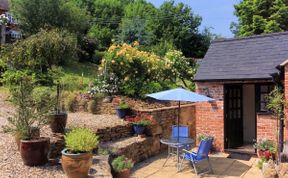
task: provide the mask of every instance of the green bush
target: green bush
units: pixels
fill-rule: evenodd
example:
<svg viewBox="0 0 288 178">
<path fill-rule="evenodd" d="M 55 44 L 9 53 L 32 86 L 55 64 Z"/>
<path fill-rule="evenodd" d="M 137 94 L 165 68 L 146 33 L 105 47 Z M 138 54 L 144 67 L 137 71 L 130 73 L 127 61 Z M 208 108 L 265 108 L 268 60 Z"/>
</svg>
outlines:
<svg viewBox="0 0 288 178">
<path fill-rule="evenodd" d="M 15 135 L 21 139 L 28 139 L 26 140 L 32 139 L 33 135 L 33 128 L 40 128 L 48 123 L 47 116 L 53 109 L 54 105 L 54 101 L 52 97 L 49 89 L 37 88 L 31 76 L 27 76 L 24 71 L 18 71 L 17 75 L 13 79 L 5 81 L 8 83 L 9 89 L 11 96 L 11 101 L 16 107 L 16 111 L 13 117 L 8 117 L 9 124 L 5 126 L 3 130 L 6 132 L 11 132 Z"/>
<path fill-rule="evenodd" d="M 72 112 L 75 112 L 76 111 L 77 97 L 77 93 L 73 92 L 64 92 L 63 96 L 64 100 L 64 106 L 65 110 Z"/>
<path fill-rule="evenodd" d="M 85 152 L 90 152 L 95 148 L 97 147 L 99 140 L 98 142 L 98 138 L 95 133 L 86 128 L 74 128 L 64 136 L 65 140 L 66 146 L 70 151 L 74 153 Z"/>
<path fill-rule="evenodd" d="M 121 100 L 117 108 L 120 109 L 129 109 L 130 108 L 128 104 L 129 103 L 124 102 L 126 101 Z"/>
<path fill-rule="evenodd" d="M 134 164 L 131 159 L 129 159 L 122 155 L 123 156 L 119 156 L 112 161 L 112 166 L 114 170 L 114 171 L 119 172 L 126 169 L 130 169 L 132 168 Z"/>
<path fill-rule="evenodd" d="M 1 59 L 7 63 L 11 66 L 16 69 L 22 69 L 26 68 L 34 71 L 47 72 L 47 69 L 52 67 L 52 65 L 57 65 L 62 64 L 66 61 L 73 59 L 75 57 L 76 47 L 77 42 L 75 36 L 68 32 L 62 30 L 55 29 L 51 30 L 43 30 L 25 39 L 12 44 L 7 46 L 5 50 L 1 50 Z"/>
<path fill-rule="evenodd" d="M 119 45 L 114 44 L 109 48 L 104 57 L 99 68 L 101 72 L 99 79 L 105 82 L 99 82 L 95 84 L 96 92 L 106 91 L 106 93 L 111 94 L 106 88 L 110 89 L 117 85 L 117 87 L 112 90 L 127 96 L 138 97 L 144 97 L 146 93 L 151 93 L 167 89 L 168 88 L 173 88 L 176 84 L 179 78 L 187 88 L 189 85 L 185 82 L 193 79 L 196 71 L 196 65 L 195 61 L 186 59 L 181 52 L 173 50 L 166 53 L 165 57 L 161 58 L 153 53 L 139 50 L 137 42 L 133 42 L 135 43 L 132 45 L 125 44 Z"/>
<path fill-rule="evenodd" d="M 88 112 L 93 113 L 91 114 L 96 114 L 98 110 L 98 103 L 99 101 L 94 99 L 88 102 Z"/>
<path fill-rule="evenodd" d="M 276 147 L 274 143 L 270 140 L 266 139 L 261 139 L 256 143 L 254 144 L 254 148 L 258 150 L 266 151 L 268 150 L 272 152 L 272 153 L 276 153 Z"/>
</svg>

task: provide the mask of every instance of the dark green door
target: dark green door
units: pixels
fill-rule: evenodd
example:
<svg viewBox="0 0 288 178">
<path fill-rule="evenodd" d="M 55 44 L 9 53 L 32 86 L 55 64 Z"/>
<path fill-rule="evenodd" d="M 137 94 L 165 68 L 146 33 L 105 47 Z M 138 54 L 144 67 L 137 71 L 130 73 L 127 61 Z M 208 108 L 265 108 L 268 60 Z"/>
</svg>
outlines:
<svg viewBox="0 0 288 178">
<path fill-rule="evenodd" d="M 224 98 L 225 106 L 224 110 L 225 124 L 225 148 L 233 148 L 238 147 L 243 145 L 243 116 L 242 97 L 243 99 L 242 92 L 242 85 L 229 85 L 225 86 L 225 100 Z"/>
</svg>

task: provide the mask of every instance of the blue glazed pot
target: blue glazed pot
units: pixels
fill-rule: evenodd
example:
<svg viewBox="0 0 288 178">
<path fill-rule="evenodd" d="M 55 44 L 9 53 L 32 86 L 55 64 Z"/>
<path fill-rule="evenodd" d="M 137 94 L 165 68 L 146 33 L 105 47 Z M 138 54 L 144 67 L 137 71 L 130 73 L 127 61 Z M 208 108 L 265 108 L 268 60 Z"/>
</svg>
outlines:
<svg viewBox="0 0 288 178">
<path fill-rule="evenodd" d="M 129 109 L 121 109 L 117 108 L 116 111 L 117 116 L 120 118 L 124 118 L 127 114 Z"/>
<path fill-rule="evenodd" d="M 140 135 L 142 135 L 143 134 L 145 130 L 145 126 L 141 125 L 137 125 L 135 124 L 133 125 L 133 129 L 135 133 L 135 134 Z"/>
</svg>

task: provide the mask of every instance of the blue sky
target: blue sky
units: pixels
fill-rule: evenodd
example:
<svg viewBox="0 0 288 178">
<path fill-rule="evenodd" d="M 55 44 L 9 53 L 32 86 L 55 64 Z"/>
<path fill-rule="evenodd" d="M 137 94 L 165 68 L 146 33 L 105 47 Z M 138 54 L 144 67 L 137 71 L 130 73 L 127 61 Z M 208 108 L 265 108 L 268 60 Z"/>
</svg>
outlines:
<svg viewBox="0 0 288 178">
<path fill-rule="evenodd" d="M 233 21 L 237 22 L 237 18 L 233 15 L 234 9 L 233 5 L 239 3 L 240 0 L 175 0 L 175 3 L 183 2 L 185 4 L 189 5 L 192 9 L 194 13 L 200 15 L 203 19 L 201 28 L 202 30 L 205 25 L 205 27 L 209 27 L 212 32 L 218 34 L 219 34 L 225 37 L 233 37 L 233 35 L 230 30 L 230 25 L 232 21 Z M 157 7 L 158 7 L 166 0 L 146 0 L 152 3 Z"/>
</svg>

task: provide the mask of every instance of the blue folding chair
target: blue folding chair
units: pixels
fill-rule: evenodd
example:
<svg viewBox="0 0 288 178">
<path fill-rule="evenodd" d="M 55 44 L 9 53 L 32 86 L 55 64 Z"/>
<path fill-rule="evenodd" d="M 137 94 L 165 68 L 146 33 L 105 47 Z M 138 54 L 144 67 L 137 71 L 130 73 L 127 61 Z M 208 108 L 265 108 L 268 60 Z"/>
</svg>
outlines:
<svg viewBox="0 0 288 178">
<path fill-rule="evenodd" d="M 164 167 L 170 157 L 172 156 L 176 156 L 177 154 L 177 149 L 180 149 L 180 152 L 182 152 L 182 149 L 190 149 L 191 147 L 191 145 L 183 145 L 179 146 L 173 145 L 168 145 L 168 155 L 165 162 L 164 163 L 163 165 Z M 179 126 L 179 138 L 188 138 L 189 136 L 189 130 L 188 126 Z M 171 137 L 173 138 L 177 138 L 178 136 L 178 126 L 174 125 L 173 127 L 172 125 L 172 132 Z"/>
<path fill-rule="evenodd" d="M 202 140 L 198 149 L 197 153 L 195 152 L 191 152 L 184 149 L 183 152 L 184 152 L 182 156 L 182 162 L 181 160 L 180 170 L 182 169 L 182 165 L 184 160 L 192 161 L 191 162 L 193 167 L 197 176 L 198 176 L 198 172 L 196 167 L 197 163 L 207 160 L 208 162 L 208 170 L 204 172 L 200 173 L 202 174 L 210 172 L 213 172 L 212 167 L 210 162 L 209 157 L 208 155 L 210 150 L 212 146 L 213 140 L 213 138 L 209 138 Z"/>
</svg>

